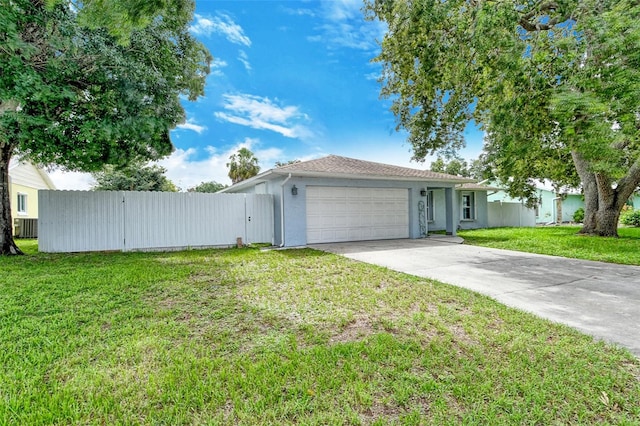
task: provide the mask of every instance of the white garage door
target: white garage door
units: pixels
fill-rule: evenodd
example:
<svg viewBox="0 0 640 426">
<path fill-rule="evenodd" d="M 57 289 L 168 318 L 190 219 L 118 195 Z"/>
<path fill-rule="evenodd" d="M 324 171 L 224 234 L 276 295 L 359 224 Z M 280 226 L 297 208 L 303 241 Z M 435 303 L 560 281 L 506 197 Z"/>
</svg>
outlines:
<svg viewBox="0 0 640 426">
<path fill-rule="evenodd" d="M 307 233 L 307 243 L 318 243 L 348 241 L 405 238 L 409 237 L 408 189 L 382 188 L 326 187 L 316 186 L 307 186 L 306 191 Z"/>
</svg>

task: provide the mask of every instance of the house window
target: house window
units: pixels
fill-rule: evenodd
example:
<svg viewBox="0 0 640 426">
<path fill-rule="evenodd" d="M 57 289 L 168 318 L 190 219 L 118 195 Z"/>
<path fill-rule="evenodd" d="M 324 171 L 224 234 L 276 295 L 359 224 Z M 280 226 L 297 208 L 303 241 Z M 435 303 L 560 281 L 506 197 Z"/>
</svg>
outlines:
<svg viewBox="0 0 640 426">
<path fill-rule="evenodd" d="M 462 192 L 462 220 L 475 220 L 475 207 L 474 192 Z"/>
<path fill-rule="evenodd" d="M 26 215 L 27 213 L 27 194 L 19 193 L 17 195 L 17 213 L 22 215 Z"/>
<path fill-rule="evenodd" d="M 434 214 L 433 195 L 433 191 L 429 190 L 431 191 L 427 191 L 426 202 L 426 219 L 429 223 L 434 221 Z"/>
</svg>

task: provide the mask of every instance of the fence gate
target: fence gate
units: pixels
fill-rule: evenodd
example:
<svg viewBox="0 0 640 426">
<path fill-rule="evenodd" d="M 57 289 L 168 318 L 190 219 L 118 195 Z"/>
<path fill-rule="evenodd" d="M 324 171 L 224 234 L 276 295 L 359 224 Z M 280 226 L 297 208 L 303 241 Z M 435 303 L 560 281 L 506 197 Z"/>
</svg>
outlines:
<svg viewBox="0 0 640 426">
<path fill-rule="evenodd" d="M 499 227 L 533 227 L 536 225 L 535 216 L 535 211 L 519 203 L 515 203 L 497 201 L 488 203 L 488 228 Z"/>
<path fill-rule="evenodd" d="M 252 194 L 246 197 L 246 243 L 258 243 L 271 242 L 273 245 L 274 237 L 274 214 L 273 199 L 272 195 L 262 194 Z"/>
</svg>

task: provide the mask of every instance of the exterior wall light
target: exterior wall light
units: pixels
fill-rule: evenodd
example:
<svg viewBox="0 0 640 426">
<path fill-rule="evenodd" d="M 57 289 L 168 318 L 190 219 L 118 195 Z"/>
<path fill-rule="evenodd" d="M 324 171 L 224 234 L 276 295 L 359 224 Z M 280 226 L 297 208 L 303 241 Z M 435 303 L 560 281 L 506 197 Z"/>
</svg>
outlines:
<svg viewBox="0 0 640 426">
<path fill-rule="evenodd" d="M 420 195 L 424 197 L 425 195 L 426 197 L 427 193 L 426 189 L 422 188 L 420 191 Z"/>
<path fill-rule="evenodd" d="M 291 194 L 294 195 L 294 196 L 298 194 L 298 188 L 294 185 L 296 184 L 294 184 L 291 189 Z"/>
</svg>

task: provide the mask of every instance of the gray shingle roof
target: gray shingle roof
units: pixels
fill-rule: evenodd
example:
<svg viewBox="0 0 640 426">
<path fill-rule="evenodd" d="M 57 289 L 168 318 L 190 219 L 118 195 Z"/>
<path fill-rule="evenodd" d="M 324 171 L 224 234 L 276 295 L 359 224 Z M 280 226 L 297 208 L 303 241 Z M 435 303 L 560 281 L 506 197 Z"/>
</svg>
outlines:
<svg viewBox="0 0 640 426">
<path fill-rule="evenodd" d="M 452 175 L 424 170 L 403 167 L 367 161 L 333 155 L 329 155 L 318 159 L 286 165 L 273 170 L 276 173 L 315 173 L 331 175 L 349 175 L 367 177 L 412 178 L 423 180 L 432 180 L 465 183 L 473 181 L 470 179 Z"/>
</svg>

